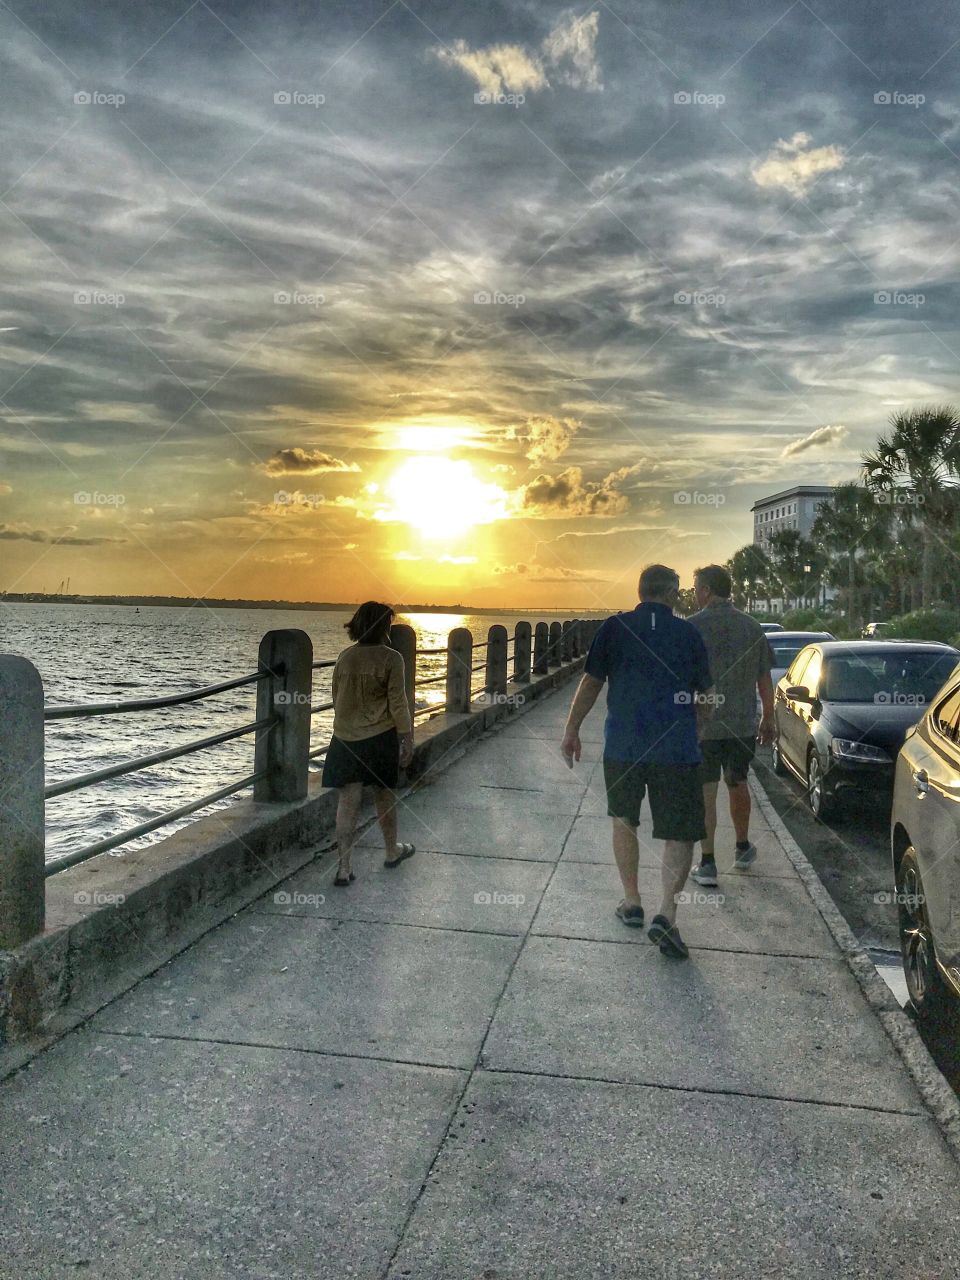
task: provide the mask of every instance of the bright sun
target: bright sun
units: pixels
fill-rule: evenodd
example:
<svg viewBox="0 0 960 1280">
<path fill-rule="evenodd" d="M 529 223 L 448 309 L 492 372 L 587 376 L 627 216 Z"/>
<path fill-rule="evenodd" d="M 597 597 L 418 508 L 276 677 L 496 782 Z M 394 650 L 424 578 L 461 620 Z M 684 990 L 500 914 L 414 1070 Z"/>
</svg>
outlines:
<svg viewBox="0 0 960 1280">
<path fill-rule="evenodd" d="M 505 492 L 496 485 L 485 483 L 475 475 L 469 462 L 438 456 L 421 456 L 412 458 L 400 466 L 384 487 L 392 502 L 392 510 L 381 513 L 380 519 L 401 521 L 418 529 L 427 538 L 449 538 L 464 533 L 475 525 L 489 523 L 506 516 Z"/>
</svg>

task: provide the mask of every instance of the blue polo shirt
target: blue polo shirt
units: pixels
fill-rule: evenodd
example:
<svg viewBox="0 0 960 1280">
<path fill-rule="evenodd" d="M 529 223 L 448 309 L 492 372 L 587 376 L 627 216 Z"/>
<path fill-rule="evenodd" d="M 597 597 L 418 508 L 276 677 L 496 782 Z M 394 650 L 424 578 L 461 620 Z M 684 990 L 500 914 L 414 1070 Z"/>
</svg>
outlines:
<svg viewBox="0 0 960 1280">
<path fill-rule="evenodd" d="M 608 683 L 604 758 L 621 763 L 696 764 L 702 760 L 696 729 L 695 695 L 712 687 L 707 652 L 697 628 L 674 615 L 669 605 L 645 601 L 631 612 L 620 613 L 605 620 L 593 640 L 585 664 L 585 673 Z"/>
</svg>

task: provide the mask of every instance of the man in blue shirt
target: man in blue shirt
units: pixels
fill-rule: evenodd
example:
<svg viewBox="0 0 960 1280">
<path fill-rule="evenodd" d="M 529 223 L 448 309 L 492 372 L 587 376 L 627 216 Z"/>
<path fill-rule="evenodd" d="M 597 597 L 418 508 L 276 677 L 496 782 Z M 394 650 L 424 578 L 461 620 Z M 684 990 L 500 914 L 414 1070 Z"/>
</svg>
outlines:
<svg viewBox="0 0 960 1280">
<path fill-rule="evenodd" d="M 606 682 L 608 690 L 603 763 L 609 815 L 613 818 L 613 848 L 625 896 L 615 911 L 626 926 L 642 927 L 644 916 L 637 880 L 639 849 L 636 832 L 644 793 L 649 793 L 654 838 L 664 840 L 661 906 L 648 931 L 665 956 L 685 959 L 688 953 L 676 927 L 676 903 L 691 869 L 695 842 L 705 837 L 704 805 L 700 769 L 699 727 L 711 709 L 712 684 L 705 645 L 696 628 L 673 614 L 679 588 L 679 575 L 667 566 L 649 565 L 640 576 L 638 608 L 606 619 L 594 637 L 567 721 L 561 749 L 570 767 L 581 755 L 579 729 Z"/>
</svg>

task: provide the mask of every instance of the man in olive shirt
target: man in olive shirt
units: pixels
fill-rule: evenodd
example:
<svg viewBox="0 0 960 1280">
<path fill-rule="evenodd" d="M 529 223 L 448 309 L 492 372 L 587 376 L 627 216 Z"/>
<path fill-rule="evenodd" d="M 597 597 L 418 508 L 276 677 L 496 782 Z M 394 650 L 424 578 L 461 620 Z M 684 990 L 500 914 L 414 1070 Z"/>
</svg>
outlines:
<svg viewBox="0 0 960 1280">
<path fill-rule="evenodd" d="M 732 578 L 724 567 L 712 564 L 695 572 L 694 589 L 700 611 L 688 619 L 700 632 L 706 646 L 716 692 L 714 716 L 703 725 L 701 747 L 703 759 L 702 770 L 707 837 L 701 842 L 702 862 L 692 873 L 694 881 L 713 888 L 718 884 L 714 847 L 717 823 L 717 796 L 721 772 L 726 783 L 736 840 L 735 867 L 744 869 L 754 861 L 757 852 L 749 837 L 751 802 L 747 780 L 757 741 L 765 745 L 773 738 L 772 654 L 760 623 L 732 605 Z M 757 693 L 761 699 L 762 715 L 758 727 L 756 707 Z"/>
</svg>

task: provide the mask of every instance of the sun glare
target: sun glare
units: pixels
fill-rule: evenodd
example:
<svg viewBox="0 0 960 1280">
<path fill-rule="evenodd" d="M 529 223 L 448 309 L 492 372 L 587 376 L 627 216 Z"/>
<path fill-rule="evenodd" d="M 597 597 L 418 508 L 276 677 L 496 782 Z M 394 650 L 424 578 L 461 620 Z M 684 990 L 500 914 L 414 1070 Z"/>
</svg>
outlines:
<svg viewBox="0 0 960 1280">
<path fill-rule="evenodd" d="M 468 461 L 436 456 L 412 458 L 402 464 L 386 484 L 385 489 L 392 503 L 392 510 L 382 513 L 381 519 L 402 521 L 417 529 L 427 538 L 450 538 L 464 533 L 476 525 L 489 523 L 506 516 L 505 492 L 496 485 L 485 483 L 477 477 Z"/>
</svg>

